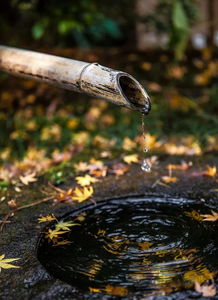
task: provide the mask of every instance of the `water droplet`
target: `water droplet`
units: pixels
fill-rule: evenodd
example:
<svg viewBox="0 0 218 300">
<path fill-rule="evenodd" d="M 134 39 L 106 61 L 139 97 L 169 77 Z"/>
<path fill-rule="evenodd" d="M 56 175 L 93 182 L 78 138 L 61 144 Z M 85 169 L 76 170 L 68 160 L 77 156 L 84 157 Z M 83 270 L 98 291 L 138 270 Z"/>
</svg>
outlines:
<svg viewBox="0 0 218 300">
<path fill-rule="evenodd" d="M 151 167 L 150 166 L 145 159 L 144 159 L 141 166 L 142 171 L 146 172 L 150 172 L 151 171 Z"/>
<path fill-rule="evenodd" d="M 145 153 L 146 153 L 150 150 L 149 149 L 145 147 L 143 151 Z"/>
</svg>

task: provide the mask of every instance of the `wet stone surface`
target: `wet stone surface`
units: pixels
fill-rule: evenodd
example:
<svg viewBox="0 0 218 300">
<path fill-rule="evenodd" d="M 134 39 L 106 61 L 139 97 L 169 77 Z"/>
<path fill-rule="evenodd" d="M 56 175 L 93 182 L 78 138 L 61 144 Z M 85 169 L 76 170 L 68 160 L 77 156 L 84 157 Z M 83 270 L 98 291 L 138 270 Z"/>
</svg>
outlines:
<svg viewBox="0 0 218 300">
<path fill-rule="evenodd" d="M 20 257 L 19 264 L 22 268 L 18 269 L 1 270 L 0 279 L 0 297 L 2 300 L 23 299 L 32 299 L 36 300 L 49 299 L 118 299 L 119 297 L 115 295 L 104 295 L 104 293 L 96 293 L 86 292 L 51 276 L 40 263 L 37 258 L 36 247 L 40 232 L 44 230 L 44 225 L 40 225 L 37 220 L 38 216 L 43 216 L 53 213 L 59 218 L 77 208 L 80 209 L 88 203 L 72 206 L 64 204 L 52 205 L 51 201 L 16 213 L 9 224 L 5 224 L 1 237 L 0 243 L 1 253 L 7 254 L 7 257 Z M 205 205 L 208 209 L 202 210 L 201 213 L 209 213 L 212 207 L 216 212 L 218 208 L 218 202 L 217 193 L 213 191 L 217 188 L 217 183 L 215 179 L 203 176 L 188 176 L 192 173 L 197 171 L 207 164 L 213 165 L 217 165 L 218 159 L 214 156 L 206 156 L 208 157 L 192 159 L 195 168 L 184 173 L 174 174 L 179 177 L 179 181 L 167 187 L 152 184 L 161 176 L 166 174 L 165 167 L 169 162 L 169 157 L 162 157 L 158 169 L 154 168 L 150 174 L 142 172 L 139 165 L 133 165 L 129 172 L 115 180 L 115 176 L 109 176 L 95 187 L 95 201 L 113 199 L 117 200 L 122 196 L 134 197 L 137 195 L 144 195 L 148 198 L 153 197 L 163 198 L 172 197 L 178 199 L 187 198 L 195 201 L 196 205 Z M 171 291 L 170 294 L 162 296 L 146 296 L 147 300 L 194 299 L 205 299 L 191 288 L 185 287 L 180 291 Z M 123 295 L 123 299 L 143 299 L 141 296 Z M 216 267 L 217 261 L 206 266 L 213 271 Z M 173 161 L 170 156 L 170 163 L 178 163 L 182 158 L 176 157 Z M 33 189 L 39 189 L 43 188 L 37 183 L 32 185 Z M 63 188 L 67 188 L 72 185 L 72 181 L 64 185 Z M 205 244 L 202 251 L 209 251 Z M 143 249 L 144 253 L 149 249 Z M 218 299 L 217 295 L 212 299 Z M 196 253 L 192 253 L 195 258 Z"/>
</svg>

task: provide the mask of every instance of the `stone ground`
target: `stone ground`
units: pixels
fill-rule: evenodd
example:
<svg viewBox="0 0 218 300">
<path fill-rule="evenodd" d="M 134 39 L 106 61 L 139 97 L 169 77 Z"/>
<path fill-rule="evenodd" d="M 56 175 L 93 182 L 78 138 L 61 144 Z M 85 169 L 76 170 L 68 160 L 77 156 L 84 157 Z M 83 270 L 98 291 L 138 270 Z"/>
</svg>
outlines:
<svg viewBox="0 0 218 300">
<path fill-rule="evenodd" d="M 39 224 L 37 220 L 38 216 L 44 216 L 53 213 L 58 217 L 80 206 L 88 204 L 79 204 L 74 206 L 61 203 L 55 206 L 51 201 L 16 212 L 10 223 L 5 225 L 1 234 L 0 246 L 1 252 L 6 254 L 7 258 L 16 257 L 20 257 L 19 264 L 21 269 L 14 269 L 2 270 L 0 277 L 0 300 L 25 300 L 29 299 L 33 300 L 64 299 L 120 299 L 120 297 L 114 296 L 88 293 L 84 294 L 73 287 L 51 277 L 43 268 L 37 259 L 36 254 L 37 239 L 44 225 Z M 159 158 L 160 161 L 159 165 L 153 168 L 151 173 L 143 173 L 138 164 L 131 165 L 130 169 L 125 175 L 118 177 L 111 175 L 105 177 L 103 181 L 95 185 L 95 191 L 94 200 L 97 201 L 108 198 L 133 195 L 142 195 L 183 197 L 204 201 L 214 209 L 218 209 L 218 193 L 213 191 L 218 187 L 217 179 L 204 176 L 193 176 L 193 172 L 198 172 L 203 170 L 207 164 L 212 165 L 218 165 L 218 155 L 213 153 L 200 157 L 181 157 L 163 156 Z M 170 183 L 168 187 L 157 185 L 152 187 L 155 181 L 162 176 L 167 174 L 166 165 L 170 163 L 179 163 L 183 159 L 193 162 L 193 167 L 185 171 L 175 170 L 173 175 L 178 177 L 179 181 L 175 183 Z M 185 291 L 176 292 L 165 296 L 151 296 L 145 299 L 151 300 L 194 299 L 208 299 L 193 290 L 187 290 Z M 36 201 L 37 197 L 37 191 L 41 191 L 45 184 L 42 180 L 32 184 L 25 192 L 24 198 L 28 197 L 30 201 Z M 72 186 L 73 181 L 69 181 L 60 188 L 67 188 Z M 218 300 L 218 295 L 212 298 Z M 218 289 L 218 279 L 217 281 L 217 291 Z"/>
</svg>

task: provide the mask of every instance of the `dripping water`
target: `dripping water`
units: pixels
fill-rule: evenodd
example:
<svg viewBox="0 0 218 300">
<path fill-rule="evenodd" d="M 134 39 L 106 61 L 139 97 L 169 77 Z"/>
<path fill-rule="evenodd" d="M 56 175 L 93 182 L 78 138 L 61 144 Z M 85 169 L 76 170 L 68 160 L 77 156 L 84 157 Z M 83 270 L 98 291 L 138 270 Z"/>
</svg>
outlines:
<svg viewBox="0 0 218 300">
<path fill-rule="evenodd" d="M 145 131 L 146 133 L 145 127 L 145 123 L 144 118 L 145 114 L 142 113 L 141 122 L 141 128 L 143 140 L 143 152 L 146 153 L 150 150 L 146 147 L 146 136 Z M 141 167 L 142 171 L 146 172 L 150 172 L 151 170 L 151 168 L 146 159 L 144 158 L 142 162 Z"/>
</svg>

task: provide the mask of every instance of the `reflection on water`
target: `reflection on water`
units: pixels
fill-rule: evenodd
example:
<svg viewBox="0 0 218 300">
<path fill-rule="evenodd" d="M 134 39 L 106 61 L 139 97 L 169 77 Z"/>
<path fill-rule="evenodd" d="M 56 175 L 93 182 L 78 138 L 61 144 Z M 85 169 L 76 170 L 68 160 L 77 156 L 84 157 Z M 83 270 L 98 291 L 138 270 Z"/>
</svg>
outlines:
<svg viewBox="0 0 218 300">
<path fill-rule="evenodd" d="M 63 239 L 71 242 L 70 244 L 55 246 L 42 234 L 38 249 L 38 259 L 53 276 L 86 291 L 97 292 L 120 296 L 135 295 L 159 295 L 185 288 L 191 288 L 195 280 L 202 284 L 205 280 L 213 278 L 218 268 L 217 254 L 218 250 L 217 223 L 205 222 L 195 217 L 197 213 L 205 213 L 207 208 L 192 201 L 175 199 L 137 199 L 112 200 L 95 205 L 89 205 L 64 217 L 61 221 L 79 221 L 81 226 L 70 227 L 70 231 L 63 233 Z M 86 217 L 78 218 L 81 213 Z"/>
</svg>

